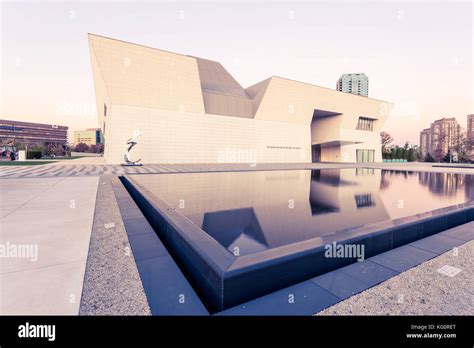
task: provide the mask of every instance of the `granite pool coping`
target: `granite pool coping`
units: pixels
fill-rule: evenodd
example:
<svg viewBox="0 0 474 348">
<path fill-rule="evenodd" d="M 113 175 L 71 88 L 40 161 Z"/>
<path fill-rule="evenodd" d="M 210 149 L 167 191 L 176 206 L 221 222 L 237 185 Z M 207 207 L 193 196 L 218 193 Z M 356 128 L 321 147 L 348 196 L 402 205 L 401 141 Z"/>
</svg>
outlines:
<svg viewBox="0 0 474 348">
<path fill-rule="evenodd" d="M 168 251 L 118 178 L 114 177 L 111 182 L 122 218 L 131 249 L 152 315 L 209 315 L 209 313 Z"/>
</svg>

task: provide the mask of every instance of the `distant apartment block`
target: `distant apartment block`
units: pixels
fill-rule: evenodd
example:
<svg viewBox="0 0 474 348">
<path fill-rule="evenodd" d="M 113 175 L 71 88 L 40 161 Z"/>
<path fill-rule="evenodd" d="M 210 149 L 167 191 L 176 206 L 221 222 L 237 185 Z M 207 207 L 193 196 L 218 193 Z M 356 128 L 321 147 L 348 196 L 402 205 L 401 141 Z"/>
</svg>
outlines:
<svg viewBox="0 0 474 348">
<path fill-rule="evenodd" d="M 420 151 L 424 157 L 429 153 L 431 153 L 431 128 L 426 128 L 420 132 Z"/>
<path fill-rule="evenodd" d="M 89 145 L 95 145 L 103 143 L 103 141 L 101 129 L 97 128 L 90 128 L 88 129 L 74 132 L 74 144 L 76 145 L 80 143 L 83 143 Z"/>
<path fill-rule="evenodd" d="M 363 73 L 351 73 L 349 74 L 343 74 L 339 79 L 336 86 L 336 90 L 340 92 L 349 93 L 363 96 L 368 97 L 368 90 L 369 84 L 368 77 Z"/>
<path fill-rule="evenodd" d="M 467 115 L 467 128 L 466 134 L 468 146 L 469 147 L 468 152 L 469 157 L 471 161 L 474 160 L 474 114 L 469 114 L 471 115 Z"/>
<path fill-rule="evenodd" d="M 41 145 L 46 143 L 67 144 L 67 136 L 68 128 L 67 126 L 63 126 L 48 124 L 25 122 L 10 120 L 0 120 L 0 143 L 6 144 L 11 141 L 18 143 L 22 143 L 30 145 Z"/>
<path fill-rule="evenodd" d="M 450 118 L 444 118 L 434 121 L 429 128 L 425 129 L 420 132 L 420 150 L 425 157 L 429 153 L 435 157 L 443 156 L 456 146 L 459 140 L 461 130 L 460 126 L 454 117 Z"/>
</svg>

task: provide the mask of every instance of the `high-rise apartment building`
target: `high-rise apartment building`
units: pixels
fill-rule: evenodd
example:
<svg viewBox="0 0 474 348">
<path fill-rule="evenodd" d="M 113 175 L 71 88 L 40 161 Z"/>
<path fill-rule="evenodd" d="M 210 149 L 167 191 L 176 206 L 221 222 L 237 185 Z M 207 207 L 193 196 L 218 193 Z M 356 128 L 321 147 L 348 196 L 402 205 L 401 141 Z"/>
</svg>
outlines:
<svg viewBox="0 0 474 348">
<path fill-rule="evenodd" d="M 470 114 L 468 115 L 467 116 L 467 124 L 466 133 L 468 148 L 468 155 L 471 161 L 474 161 L 474 114 Z"/>
<path fill-rule="evenodd" d="M 359 95 L 363 96 L 368 97 L 368 90 L 369 84 L 368 77 L 363 73 L 352 73 L 348 74 L 343 74 L 337 82 L 336 89 L 337 91 Z"/>
<path fill-rule="evenodd" d="M 432 132 L 431 136 L 432 148 L 433 153 L 439 152 L 445 154 L 456 145 L 459 140 L 460 130 L 460 126 L 454 117 L 452 118 L 444 118 L 435 121 L 432 125 Z"/>
<path fill-rule="evenodd" d="M 431 153 L 431 128 L 426 128 L 420 132 L 420 152 L 421 152 L 423 157 L 424 157 L 429 153 Z"/>
<path fill-rule="evenodd" d="M 451 149 L 452 152 L 459 143 L 461 130 L 460 126 L 454 117 L 450 118 L 444 118 L 434 121 L 429 128 L 425 129 L 420 132 L 420 149 L 424 157 L 429 153 L 438 160 L 445 156 Z"/>
</svg>

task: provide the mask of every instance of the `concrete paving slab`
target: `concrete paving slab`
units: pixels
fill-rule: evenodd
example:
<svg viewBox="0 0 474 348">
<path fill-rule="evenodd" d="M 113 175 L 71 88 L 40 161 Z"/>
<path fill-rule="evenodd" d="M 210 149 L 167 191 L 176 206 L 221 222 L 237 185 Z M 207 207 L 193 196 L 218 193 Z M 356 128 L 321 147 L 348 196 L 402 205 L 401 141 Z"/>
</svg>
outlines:
<svg viewBox="0 0 474 348">
<path fill-rule="evenodd" d="M 450 250 L 464 243 L 464 241 L 457 239 L 444 236 L 437 234 L 417 241 L 409 244 L 409 245 L 431 252 L 438 254 L 441 254 Z"/>
<path fill-rule="evenodd" d="M 150 258 L 166 255 L 168 254 L 166 249 L 156 234 L 147 233 L 143 234 L 137 234 L 129 237 L 129 242 L 132 248 L 136 261 L 144 260 Z"/>
<path fill-rule="evenodd" d="M 345 299 L 368 288 L 368 285 L 361 280 L 357 278 L 350 275 L 344 273 L 338 270 L 330 272 L 312 279 L 311 280 L 319 286 L 340 299 Z"/>
<path fill-rule="evenodd" d="M 313 278 L 312 281 L 336 296 L 341 299 L 345 299 L 369 288 L 399 273 L 368 260 L 361 262 L 357 262 L 353 264 L 317 277 Z"/>
<path fill-rule="evenodd" d="M 34 197 L 47 190 L 64 178 L 45 178 L 41 180 L 31 179 L 0 180 L 0 192 L 2 193 L 0 197 L 0 219 L 13 212 L 27 202 L 31 201 Z"/>
<path fill-rule="evenodd" d="M 4 273 L 0 274 L 0 282 L 2 289 L 1 293 L 0 310 L 0 315 L 74 315 L 78 313 L 80 301 L 83 278 L 85 267 L 85 262 L 82 260 L 73 262 L 23 271 Z"/>
<path fill-rule="evenodd" d="M 0 270 L 2 289 L 0 314 L 78 314 L 95 206 L 98 177 L 69 177 L 57 179 L 32 179 L 14 179 L 10 180 L 11 185 L 4 187 L 6 197 L 26 197 L 23 201 L 0 219 L 0 246 L 4 252 L 0 265 Z M 75 298 L 65 301 L 66 294 Z"/>
<path fill-rule="evenodd" d="M 170 255 L 162 255 L 164 256 L 150 258 L 139 261 L 137 259 L 137 265 L 147 296 L 151 311 L 154 315 L 207 315 L 209 314 L 199 298 Z"/>
<path fill-rule="evenodd" d="M 470 222 L 470 223 L 465 224 L 449 230 L 440 233 L 440 236 L 441 235 L 466 241 L 474 240 L 474 222 Z"/>
<path fill-rule="evenodd" d="M 218 315 L 310 315 L 322 309 L 332 305 L 340 301 L 340 299 L 317 285 L 313 282 L 309 280 L 286 288 L 256 299 L 218 313 Z"/>
<path fill-rule="evenodd" d="M 403 246 L 372 257 L 369 260 L 383 266 L 398 272 L 402 272 L 432 258 L 436 256 L 436 254 L 428 251 L 413 247 L 409 245 Z"/>
</svg>

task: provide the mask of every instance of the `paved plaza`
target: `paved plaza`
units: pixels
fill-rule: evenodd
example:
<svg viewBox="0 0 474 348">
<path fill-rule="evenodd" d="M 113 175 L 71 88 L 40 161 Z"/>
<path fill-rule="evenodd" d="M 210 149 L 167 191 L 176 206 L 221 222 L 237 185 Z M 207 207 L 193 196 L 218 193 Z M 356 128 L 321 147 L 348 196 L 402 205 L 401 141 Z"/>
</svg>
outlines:
<svg viewBox="0 0 474 348">
<path fill-rule="evenodd" d="M 197 172 L 236 171 L 269 170 L 321 169 L 328 168 L 353 168 L 362 167 L 386 169 L 409 171 L 417 171 L 440 172 L 470 174 L 474 173 L 474 165 L 469 165 L 461 167 L 447 164 L 445 167 L 434 167 L 429 163 L 364 163 L 360 164 L 352 163 L 308 163 L 282 164 L 278 163 L 254 164 L 229 164 L 225 163 L 219 164 L 148 164 L 141 166 L 129 166 L 98 164 L 104 161 L 102 158 L 82 158 L 75 160 L 66 160 L 44 165 L 28 166 L 0 166 L 0 178 L 37 178 L 91 176 L 108 175 L 137 174 L 155 174 L 164 173 Z"/>
<path fill-rule="evenodd" d="M 0 262 L 0 314 L 20 315 L 25 314 L 45 314 L 70 315 L 78 313 L 93 221 L 98 181 L 97 177 L 73 177 L 0 180 L 1 197 L 0 202 L 0 243 L 7 253 Z"/>
<path fill-rule="evenodd" d="M 424 163 L 346 164 L 325 163 L 305 164 L 220 164 L 148 165 L 133 167 L 100 164 L 101 159 L 59 161 L 52 164 L 32 166 L 0 166 L 0 244 L 8 247 L 8 252 L 12 253 L 21 246 L 33 249 L 22 249 L 27 254 L 20 257 L 4 257 L 0 265 L 0 314 L 64 314 L 68 315 L 87 314 L 150 314 L 135 265 L 123 252 L 128 243 L 119 211 L 109 181 L 111 177 L 123 174 L 138 174 L 231 171 L 340 168 L 366 167 L 405 170 L 462 173 L 474 173 L 474 168 L 436 168 Z M 474 300 L 472 271 L 474 256 L 473 240 L 459 246 L 459 255 L 453 256 L 452 250 L 447 252 L 365 291 L 349 298 L 325 310 L 320 314 L 474 314 Z M 454 266 L 463 271 L 453 278 L 435 272 L 444 265 Z M 470 223 L 459 227 L 471 233 L 474 225 Z M 109 222 L 114 224 L 112 228 L 106 227 Z"/>
</svg>

